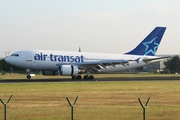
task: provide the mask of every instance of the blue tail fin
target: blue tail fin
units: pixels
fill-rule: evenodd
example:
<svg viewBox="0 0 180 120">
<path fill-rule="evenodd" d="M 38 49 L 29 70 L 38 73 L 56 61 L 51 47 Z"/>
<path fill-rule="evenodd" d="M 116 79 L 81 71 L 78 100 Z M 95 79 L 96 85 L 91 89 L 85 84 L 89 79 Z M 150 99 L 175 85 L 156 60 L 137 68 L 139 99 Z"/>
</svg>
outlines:
<svg viewBox="0 0 180 120">
<path fill-rule="evenodd" d="M 138 55 L 142 55 L 147 56 L 145 55 L 154 56 L 156 52 L 161 41 L 163 35 L 166 29 L 166 27 L 156 27 L 141 43 L 135 48 L 131 51 L 127 53 L 124 54 Z"/>
</svg>

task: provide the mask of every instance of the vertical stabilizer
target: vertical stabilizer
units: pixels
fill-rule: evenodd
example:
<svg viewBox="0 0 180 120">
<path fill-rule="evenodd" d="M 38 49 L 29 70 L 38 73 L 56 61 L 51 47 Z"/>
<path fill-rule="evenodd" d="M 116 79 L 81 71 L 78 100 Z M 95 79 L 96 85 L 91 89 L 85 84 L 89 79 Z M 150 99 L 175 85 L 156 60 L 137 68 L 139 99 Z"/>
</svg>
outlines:
<svg viewBox="0 0 180 120">
<path fill-rule="evenodd" d="M 141 43 L 135 48 L 131 51 L 127 53 L 124 54 L 138 55 L 142 55 L 146 56 L 146 55 L 150 56 L 154 56 L 155 55 L 160 43 L 164 33 L 166 29 L 166 27 L 156 27 Z"/>
</svg>

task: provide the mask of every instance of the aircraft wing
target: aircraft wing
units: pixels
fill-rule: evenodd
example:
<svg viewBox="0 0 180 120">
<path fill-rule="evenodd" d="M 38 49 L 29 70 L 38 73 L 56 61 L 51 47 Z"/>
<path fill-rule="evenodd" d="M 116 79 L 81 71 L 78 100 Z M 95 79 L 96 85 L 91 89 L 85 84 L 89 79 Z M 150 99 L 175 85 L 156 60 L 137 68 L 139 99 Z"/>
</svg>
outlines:
<svg viewBox="0 0 180 120">
<path fill-rule="evenodd" d="M 102 68 L 108 69 L 108 66 L 112 66 L 117 67 L 117 65 L 121 65 L 120 64 L 124 66 L 128 66 L 129 65 L 129 61 L 128 60 L 120 59 L 118 60 L 104 60 L 96 61 L 96 60 L 92 62 L 75 63 L 67 63 L 65 64 L 74 65 L 78 65 L 80 69 L 84 69 L 85 70 L 89 69 L 90 71 L 90 69 L 97 72 L 98 71 Z M 64 63 L 59 63 L 55 65 L 58 65 L 56 66 L 64 65 Z"/>
</svg>

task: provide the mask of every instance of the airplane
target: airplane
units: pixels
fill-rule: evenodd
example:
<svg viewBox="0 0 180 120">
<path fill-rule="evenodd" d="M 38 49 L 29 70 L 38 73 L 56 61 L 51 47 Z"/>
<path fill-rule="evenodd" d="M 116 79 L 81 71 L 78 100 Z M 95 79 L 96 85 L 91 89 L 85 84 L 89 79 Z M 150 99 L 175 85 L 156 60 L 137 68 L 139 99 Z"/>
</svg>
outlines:
<svg viewBox="0 0 180 120">
<path fill-rule="evenodd" d="M 82 79 L 81 73 L 83 72 L 87 73 L 83 76 L 84 81 L 85 80 L 89 79 L 93 81 L 94 77 L 91 73 L 106 73 L 120 71 L 134 68 L 139 67 L 146 65 L 150 63 L 159 61 L 166 57 L 161 57 L 155 56 L 156 52 L 158 48 L 164 33 L 166 29 L 166 27 L 156 27 L 139 45 L 132 50 L 123 54 L 112 54 L 108 53 L 108 54 L 103 53 L 81 52 L 60 51 L 48 50 L 23 50 L 15 52 L 10 56 L 6 57 L 6 62 L 15 66 L 27 69 L 41 70 L 43 75 L 53 75 L 72 76 L 72 79 Z M 31 77 L 30 73 L 28 71 L 27 79 L 30 79 Z"/>
</svg>

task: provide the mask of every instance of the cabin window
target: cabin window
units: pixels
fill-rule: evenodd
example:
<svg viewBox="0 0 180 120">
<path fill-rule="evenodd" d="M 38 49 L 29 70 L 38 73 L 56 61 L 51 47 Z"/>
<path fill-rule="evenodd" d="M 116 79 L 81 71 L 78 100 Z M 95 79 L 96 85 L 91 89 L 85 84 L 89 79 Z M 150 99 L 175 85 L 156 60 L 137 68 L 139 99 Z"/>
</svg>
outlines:
<svg viewBox="0 0 180 120">
<path fill-rule="evenodd" d="M 12 54 L 11 56 L 19 57 L 19 54 Z"/>
</svg>

